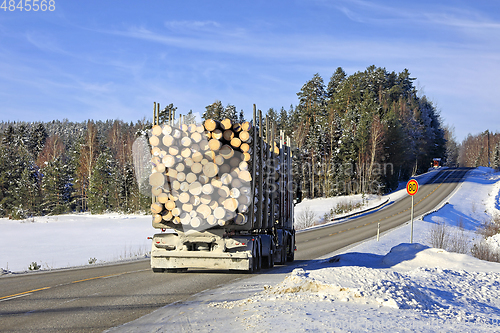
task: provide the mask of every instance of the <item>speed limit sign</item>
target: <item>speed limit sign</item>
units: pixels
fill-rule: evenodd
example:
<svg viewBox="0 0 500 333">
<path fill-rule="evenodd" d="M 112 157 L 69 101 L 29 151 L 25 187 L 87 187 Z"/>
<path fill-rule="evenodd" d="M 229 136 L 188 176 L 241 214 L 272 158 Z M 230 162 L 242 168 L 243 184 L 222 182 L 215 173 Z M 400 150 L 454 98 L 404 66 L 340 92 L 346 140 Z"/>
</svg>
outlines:
<svg viewBox="0 0 500 333">
<path fill-rule="evenodd" d="M 418 191 L 418 183 L 416 180 L 412 179 L 410 180 L 409 180 L 406 187 L 407 191 L 407 193 L 411 196 L 415 195 Z"/>
</svg>

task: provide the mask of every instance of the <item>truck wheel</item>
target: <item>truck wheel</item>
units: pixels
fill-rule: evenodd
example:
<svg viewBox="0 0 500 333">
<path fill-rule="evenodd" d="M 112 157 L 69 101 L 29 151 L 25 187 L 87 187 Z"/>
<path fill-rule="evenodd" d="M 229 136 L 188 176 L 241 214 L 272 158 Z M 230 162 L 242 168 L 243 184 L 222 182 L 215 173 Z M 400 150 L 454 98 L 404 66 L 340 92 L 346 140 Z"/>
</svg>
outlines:
<svg viewBox="0 0 500 333">
<path fill-rule="evenodd" d="M 155 273 L 161 273 L 165 272 L 165 269 L 163 268 L 152 268 L 152 271 Z"/>
</svg>

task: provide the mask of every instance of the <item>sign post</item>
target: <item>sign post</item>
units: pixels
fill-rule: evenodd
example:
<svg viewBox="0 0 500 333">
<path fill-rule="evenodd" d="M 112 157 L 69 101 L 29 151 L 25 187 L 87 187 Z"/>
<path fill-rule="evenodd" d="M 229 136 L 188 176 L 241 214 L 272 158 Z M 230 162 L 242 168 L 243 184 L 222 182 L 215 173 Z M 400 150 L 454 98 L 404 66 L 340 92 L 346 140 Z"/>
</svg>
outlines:
<svg viewBox="0 0 500 333">
<path fill-rule="evenodd" d="M 413 223 L 414 203 L 414 196 L 418 191 L 418 186 L 419 188 L 418 182 L 414 179 L 410 179 L 407 184 L 406 189 L 407 189 L 407 193 L 411 196 L 412 200 L 411 209 L 411 236 L 410 243 L 413 243 Z"/>
</svg>

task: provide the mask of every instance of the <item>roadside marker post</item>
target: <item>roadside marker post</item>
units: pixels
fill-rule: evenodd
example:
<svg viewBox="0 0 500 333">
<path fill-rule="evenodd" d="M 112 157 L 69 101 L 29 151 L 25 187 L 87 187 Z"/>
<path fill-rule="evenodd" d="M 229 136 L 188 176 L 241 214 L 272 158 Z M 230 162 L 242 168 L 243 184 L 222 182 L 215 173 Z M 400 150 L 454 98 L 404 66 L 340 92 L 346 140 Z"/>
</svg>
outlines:
<svg viewBox="0 0 500 333">
<path fill-rule="evenodd" d="M 419 186 L 417 181 L 414 179 L 410 179 L 407 183 L 406 190 L 407 188 L 407 193 L 411 196 L 412 200 L 411 209 L 411 232 L 410 243 L 413 243 L 413 225 L 414 205 L 414 196 L 418 191 Z"/>
</svg>

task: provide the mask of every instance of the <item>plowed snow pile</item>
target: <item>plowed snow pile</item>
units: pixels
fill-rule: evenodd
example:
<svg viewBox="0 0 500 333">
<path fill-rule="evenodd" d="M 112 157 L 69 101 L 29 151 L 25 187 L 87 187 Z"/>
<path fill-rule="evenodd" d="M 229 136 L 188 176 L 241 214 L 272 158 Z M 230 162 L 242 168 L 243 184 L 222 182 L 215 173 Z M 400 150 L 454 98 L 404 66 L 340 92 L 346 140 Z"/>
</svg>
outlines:
<svg viewBox="0 0 500 333">
<path fill-rule="evenodd" d="M 427 247 L 420 244 L 400 244 L 384 256 L 362 253 L 347 253 L 323 261 L 313 266 L 309 265 L 307 270 L 298 267 L 280 283 L 246 299 L 230 302 L 211 303 L 215 307 L 229 309 L 239 308 L 243 312 L 251 313 L 254 308 L 266 309 L 251 318 L 255 321 L 253 327 L 259 327 L 258 322 L 268 328 L 274 325 L 272 319 L 284 313 L 294 313 L 292 321 L 302 317 L 312 319 L 311 314 L 324 314 L 339 311 L 344 315 L 343 305 L 357 305 L 356 310 L 363 309 L 398 309 L 391 314 L 405 318 L 412 317 L 423 325 L 430 320 L 438 331 L 452 324 L 456 329 L 461 324 L 478 330 L 499 329 L 500 315 L 500 264 L 484 262 L 468 256 Z M 336 320 L 346 318 L 320 317 L 314 319 L 318 328 L 335 327 Z M 240 317 L 245 323 L 250 324 L 249 317 Z"/>
</svg>

